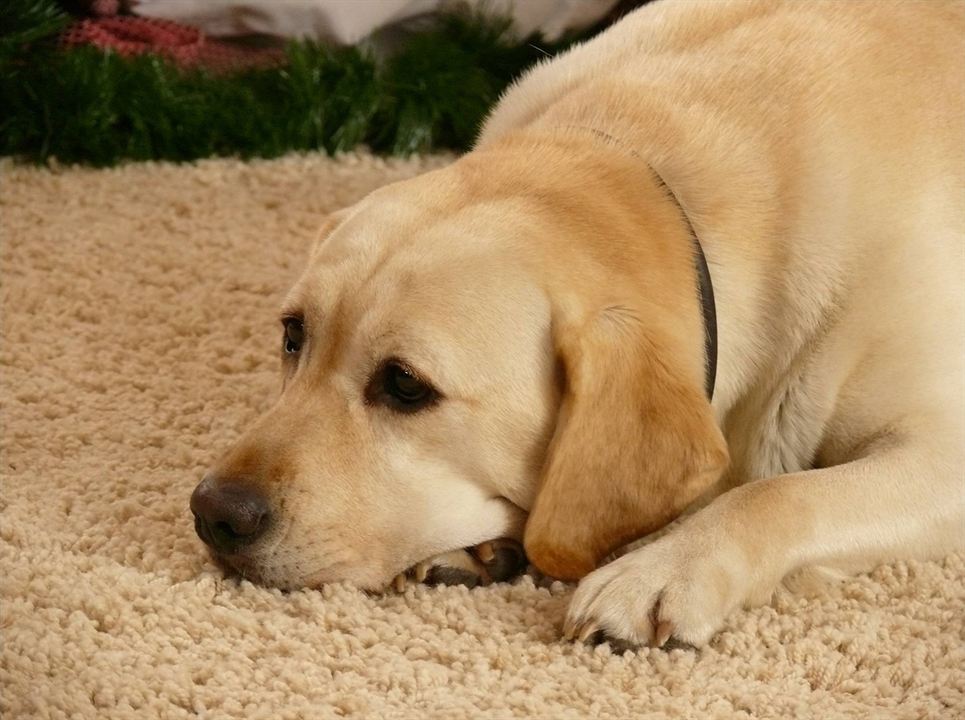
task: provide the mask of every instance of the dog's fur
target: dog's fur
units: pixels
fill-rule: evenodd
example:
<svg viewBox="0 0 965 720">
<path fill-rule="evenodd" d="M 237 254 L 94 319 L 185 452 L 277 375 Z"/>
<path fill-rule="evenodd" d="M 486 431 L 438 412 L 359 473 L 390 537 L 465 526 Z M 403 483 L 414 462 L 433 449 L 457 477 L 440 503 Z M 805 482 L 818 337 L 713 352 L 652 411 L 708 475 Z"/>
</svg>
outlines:
<svg viewBox="0 0 965 720">
<path fill-rule="evenodd" d="M 782 579 L 807 567 L 855 571 L 892 557 L 932 557 L 963 546 L 965 531 L 965 109 L 965 4 L 938 2 L 806 2 L 664 0 L 638 10 L 596 39 L 536 68 L 510 88 L 488 120 L 475 150 L 444 169 L 382 189 L 331 218 L 285 308 L 304 317 L 306 340 L 300 354 L 285 361 L 285 388 L 277 403 L 212 471 L 226 483 L 240 478 L 270 496 L 274 523 L 264 539 L 230 562 L 272 584 L 299 586 L 346 579 L 374 589 L 423 558 L 500 536 L 523 537 L 530 559 L 550 576 L 582 580 L 569 609 L 565 632 L 584 639 L 598 630 L 627 642 L 706 642 L 733 608 L 764 600 Z M 401 414 L 365 396 L 374 371 L 389 357 L 402 359 L 440 391 L 440 401 L 416 414 Z M 707 255 L 717 300 L 720 354 L 714 402 L 704 397 L 704 344 L 690 223 Z M 664 536 L 597 569 L 606 554 L 662 526 L 689 510 Z"/>
</svg>

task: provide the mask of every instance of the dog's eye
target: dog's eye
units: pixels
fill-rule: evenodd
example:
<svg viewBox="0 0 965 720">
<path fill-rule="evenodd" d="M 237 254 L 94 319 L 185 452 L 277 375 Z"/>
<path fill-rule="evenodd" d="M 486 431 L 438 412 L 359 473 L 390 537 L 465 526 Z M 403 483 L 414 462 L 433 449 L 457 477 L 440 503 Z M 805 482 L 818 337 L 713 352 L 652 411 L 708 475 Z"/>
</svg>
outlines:
<svg viewBox="0 0 965 720">
<path fill-rule="evenodd" d="M 417 374 L 400 362 L 388 361 L 372 379 L 366 393 L 369 400 L 385 404 L 397 411 L 406 413 L 418 411 L 436 402 L 440 397 L 438 392 L 427 382 L 419 378 Z"/>
<path fill-rule="evenodd" d="M 394 364 L 389 364 L 386 369 L 384 389 L 386 393 L 405 405 L 413 405 L 424 402 L 431 392 L 430 388 L 404 367 Z"/>
<path fill-rule="evenodd" d="M 299 352 L 302 346 L 304 333 L 302 319 L 292 317 L 288 317 L 283 320 L 284 326 L 284 335 L 283 339 L 284 351 L 289 354 L 294 354 Z"/>
</svg>

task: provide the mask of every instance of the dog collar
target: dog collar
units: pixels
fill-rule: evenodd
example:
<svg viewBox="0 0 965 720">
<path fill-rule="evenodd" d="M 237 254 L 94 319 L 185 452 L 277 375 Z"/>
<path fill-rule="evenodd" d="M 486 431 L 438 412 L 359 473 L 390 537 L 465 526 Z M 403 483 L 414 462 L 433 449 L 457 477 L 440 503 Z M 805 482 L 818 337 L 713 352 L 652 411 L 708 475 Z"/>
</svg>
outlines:
<svg viewBox="0 0 965 720">
<path fill-rule="evenodd" d="M 655 169 L 651 167 L 654 176 L 676 205 L 687 224 L 694 248 L 694 255 L 699 297 L 702 311 L 704 334 L 705 368 L 705 389 L 708 399 L 712 400 L 715 388 L 718 350 L 718 334 L 715 299 L 712 281 L 705 255 L 698 237 L 691 221 L 676 195 Z"/>
<path fill-rule="evenodd" d="M 690 219 L 676 195 L 653 166 L 647 164 L 658 183 L 667 193 L 679 210 L 688 227 L 694 248 L 695 268 L 703 321 L 705 361 L 705 390 L 708 400 L 712 400 L 715 388 L 718 353 L 718 333 L 715 300 L 712 281 L 705 255 L 698 237 Z M 607 132 L 589 126 L 571 125 L 567 127 L 592 133 L 606 142 L 615 144 L 628 150 L 631 155 L 640 158 L 640 154 Z"/>
</svg>

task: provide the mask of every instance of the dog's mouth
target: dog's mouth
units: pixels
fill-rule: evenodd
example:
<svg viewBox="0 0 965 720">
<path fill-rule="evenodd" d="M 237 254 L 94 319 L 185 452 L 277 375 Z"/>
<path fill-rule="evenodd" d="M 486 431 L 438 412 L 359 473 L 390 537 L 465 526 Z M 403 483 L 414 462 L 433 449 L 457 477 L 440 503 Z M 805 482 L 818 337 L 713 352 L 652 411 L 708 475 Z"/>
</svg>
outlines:
<svg viewBox="0 0 965 720">
<path fill-rule="evenodd" d="M 414 565 L 396 576 L 383 590 L 401 592 L 411 585 L 422 584 L 433 586 L 463 586 L 471 588 L 515 580 L 527 572 L 529 566 L 522 544 L 514 540 L 501 538 L 479 544 L 473 547 L 453 551 L 431 557 Z M 209 555 L 226 576 L 284 590 L 291 590 L 303 587 L 317 587 L 318 583 L 292 583 L 282 568 L 266 568 L 264 564 L 243 554 L 223 555 L 209 549 Z"/>
</svg>

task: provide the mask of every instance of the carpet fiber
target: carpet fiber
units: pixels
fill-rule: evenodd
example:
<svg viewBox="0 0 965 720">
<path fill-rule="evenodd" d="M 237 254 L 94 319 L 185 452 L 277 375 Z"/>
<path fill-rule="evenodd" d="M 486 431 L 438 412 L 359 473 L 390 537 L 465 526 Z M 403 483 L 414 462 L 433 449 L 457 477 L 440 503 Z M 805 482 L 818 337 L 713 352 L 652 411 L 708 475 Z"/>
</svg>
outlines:
<svg viewBox="0 0 965 720">
<path fill-rule="evenodd" d="M 2 167 L 2 476 L 2 696 L 0 714 L 7 718 L 512 718 L 965 718 L 965 556 L 932 563 L 895 563 L 808 597 L 781 591 L 769 606 L 735 614 L 710 646 L 700 651 L 648 651 L 622 656 L 557 640 L 570 586 L 535 587 L 530 579 L 476 590 L 415 588 L 400 596 L 370 597 L 343 585 L 286 594 L 223 578 L 207 559 L 193 529 L 186 501 L 207 464 L 268 404 L 277 388 L 278 304 L 305 260 L 307 245 L 324 215 L 384 183 L 417 173 L 446 160 L 385 161 L 361 154 L 332 160 L 314 155 L 259 162 L 207 161 L 194 166 L 132 165 L 109 170 Z"/>
</svg>

